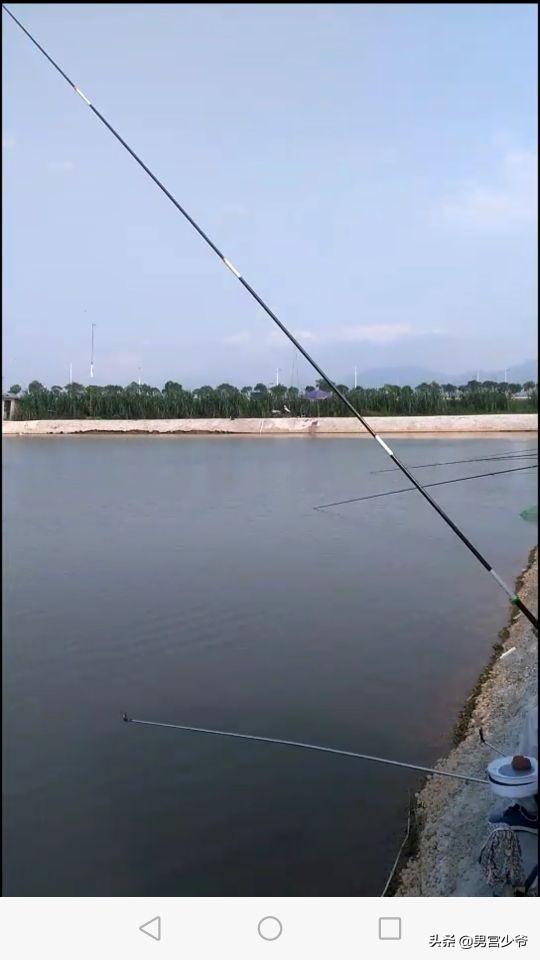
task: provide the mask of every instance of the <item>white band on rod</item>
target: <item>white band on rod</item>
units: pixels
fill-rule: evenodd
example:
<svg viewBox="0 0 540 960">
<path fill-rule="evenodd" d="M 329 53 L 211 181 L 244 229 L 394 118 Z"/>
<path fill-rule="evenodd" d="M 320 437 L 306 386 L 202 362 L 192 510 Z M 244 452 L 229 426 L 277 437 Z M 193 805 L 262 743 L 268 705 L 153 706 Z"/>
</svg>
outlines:
<svg viewBox="0 0 540 960">
<path fill-rule="evenodd" d="M 240 273 L 229 260 L 225 257 L 223 257 L 223 260 L 226 265 L 233 273 L 236 277 L 240 279 L 241 278 L 241 274 Z"/>
<path fill-rule="evenodd" d="M 89 105 L 91 105 L 91 103 L 89 100 L 80 89 L 76 86 L 75 87 L 76 91 L 85 102 Z"/>
<path fill-rule="evenodd" d="M 510 588 L 495 571 L 492 569 L 489 571 L 496 581 L 503 589 L 512 600 L 515 595 L 513 590 L 510 589 Z"/>
<path fill-rule="evenodd" d="M 375 434 L 375 438 L 380 445 L 386 452 L 388 454 L 393 457 L 393 452 L 380 436 L 377 434 Z"/>
</svg>

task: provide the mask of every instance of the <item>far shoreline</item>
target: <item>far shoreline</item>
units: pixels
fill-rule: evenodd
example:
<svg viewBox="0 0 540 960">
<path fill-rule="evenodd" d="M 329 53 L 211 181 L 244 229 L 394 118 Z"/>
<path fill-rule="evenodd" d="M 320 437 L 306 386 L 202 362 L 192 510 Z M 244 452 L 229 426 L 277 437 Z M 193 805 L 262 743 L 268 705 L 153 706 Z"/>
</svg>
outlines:
<svg viewBox="0 0 540 960">
<path fill-rule="evenodd" d="M 371 438 L 369 433 L 354 417 L 275 418 L 248 418 L 111 420 L 88 419 L 82 420 L 5 420 L 2 425 L 2 436 L 102 436 L 106 435 L 193 436 L 243 436 L 253 438 L 264 436 L 311 437 L 358 437 Z M 445 436 L 473 437 L 480 435 L 491 437 L 522 434 L 526 436 L 538 431 L 538 415 L 517 413 L 452 416 L 365 417 L 366 422 L 376 433 L 401 437 L 430 438 Z"/>
</svg>

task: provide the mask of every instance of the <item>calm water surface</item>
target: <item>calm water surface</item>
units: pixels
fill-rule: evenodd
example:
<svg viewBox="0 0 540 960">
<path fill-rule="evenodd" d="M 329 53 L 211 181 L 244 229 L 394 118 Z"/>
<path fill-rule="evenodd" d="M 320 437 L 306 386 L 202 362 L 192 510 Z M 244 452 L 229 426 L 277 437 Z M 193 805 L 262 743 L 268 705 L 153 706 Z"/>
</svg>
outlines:
<svg viewBox="0 0 540 960">
<path fill-rule="evenodd" d="M 128 437 L 10 438 L 4 442 L 5 892 L 11 896 L 379 895 L 405 828 L 409 791 L 419 785 L 416 775 L 332 756 L 122 724 L 123 710 L 135 716 L 313 742 L 430 765 L 449 748 L 452 724 L 509 613 L 503 593 L 416 492 L 317 512 L 318 503 L 406 486 L 399 473 L 373 473 L 390 465 L 376 445 L 364 440 Z M 536 470 L 434 488 L 432 493 L 506 579 L 514 581 L 536 539 L 536 527 L 521 520 L 520 511 L 536 502 Z M 536 449 L 537 438 L 394 440 L 392 446 L 409 465 Z M 519 462 L 458 464 L 417 471 L 425 482 L 523 465 Z"/>
</svg>

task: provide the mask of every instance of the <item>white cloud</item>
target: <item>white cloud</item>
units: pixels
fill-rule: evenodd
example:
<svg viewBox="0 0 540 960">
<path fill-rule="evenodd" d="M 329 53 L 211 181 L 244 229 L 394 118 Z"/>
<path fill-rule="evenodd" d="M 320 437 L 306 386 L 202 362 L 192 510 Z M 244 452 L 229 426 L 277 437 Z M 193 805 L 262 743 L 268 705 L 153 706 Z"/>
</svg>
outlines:
<svg viewBox="0 0 540 960">
<path fill-rule="evenodd" d="M 386 344 L 404 338 L 428 333 L 433 334 L 439 333 L 443 331 L 432 329 L 428 331 L 415 328 L 406 323 L 380 323 L 378 324 L 354 325 L 344 325 L 333 327 L 326 327 L 315 330 L 292 330 L 293 335 L 302 343 L 308 340 L 313 344 L 323 345 L 340 344 L 348 344 L 366 342 Z M 275 344 L 283 341 L 283 334 L 278 330 L 273 330 L 269 334 L 267 339 L 269 343 Z"/>
<path fill-rule="evenodd" d="M 538 187 L 537 166 L 537 155 L 531 151 L 517 151 L 513 150 L 506 153 L 501 162 L 498 175 L 491 184 L 472 183 L 465 185 L 454 193 L 443 198 L 440 208 L 443 220 L 450 225 L 476 232 L 498 233 L 511 231 L 535 223 L 537 218 Z"/>
<path fill-rule="evenodd" d="M 388 324 L 359 325 L 351 326 L 344 326 L 328 332 L 327 339 L 332 342 L 339 343 L 346 343 L 369 342 L 385 343 L 393 341 L 403 337 L 413 335 L 414 331 L 409 324 L 398 323 Z"/>
<path fill-rule="evenodd" d="M 421 337 L 434 337 L 446 334 L 445 328 L 435 325 L 429 326 L 415 325 L 405 322 L 381 322 L 368 324 L 342 324 L 317 328 L 290 328 L 292 334 L 299 343 L 310 348 L 367 343 L 384 345 Z M 261 335 L 255 330 L 248 329 L 220 336 L 217 342 L 227 346 L 239 346 L 249 344 L 259 346 L 280 347 L 286 342 L 283 332 L 273 326 Z"/>
<path fill-rule="evenodd" d="M 15 148 L 16 142 L 15 137 L 11 134 L 2 134 L 2 150 L 9 150 Z"/>
<path fill-rule="evenodd" d="M 53 161 L 49 161 L 47 166 L 48 166 L 49 171 L 53 172 L 66 173 L 70 173 L 75 169 L 75 165 L 73 161 L 69 160 L 57 160 Z"/>
</svg>

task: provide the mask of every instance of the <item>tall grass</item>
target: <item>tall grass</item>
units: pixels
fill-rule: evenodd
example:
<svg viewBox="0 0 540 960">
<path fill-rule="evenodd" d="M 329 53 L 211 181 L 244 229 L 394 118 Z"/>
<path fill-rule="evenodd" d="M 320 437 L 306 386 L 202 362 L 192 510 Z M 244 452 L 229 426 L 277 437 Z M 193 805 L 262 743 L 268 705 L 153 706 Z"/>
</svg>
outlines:
<svg viewBox="0 0 540 960">
<path fill-rule="evenodd" d="M 335 417 L 348 415 L 348 411 L 335 395 L 316 403 L 307 399 L 296 389 L 283 386 L 267 388 L 262 384 L 240 389 L 225 383 L 215 387 L 206 385 L 191 391 L 183 388 L 181 384 L 170 381 L 161 389 L 144 384 L 96 386 L 85 386 L 76 383 L 48 388 L 37 381 L 32 381 L 26 390 L 20 392 L 16 417 L 21 420 L 36 419 L 126 419 L 271 417 L 277 415 L 303 417 L 326 416 Z M 458 388 L 450 384 L 421 384 L 415 387 L 388 385 L 378 388 L 349 388 L 339 385 L 361 414 L 384 416 L 537 412 L 537 385 L 527 385 L 528 399 L 516 400 L 514 395 L 522 388 L 519 384 L 472 383 Z M 284 406 L 288 407 L 290 414 L 284 412 Z"/>
</svg>

